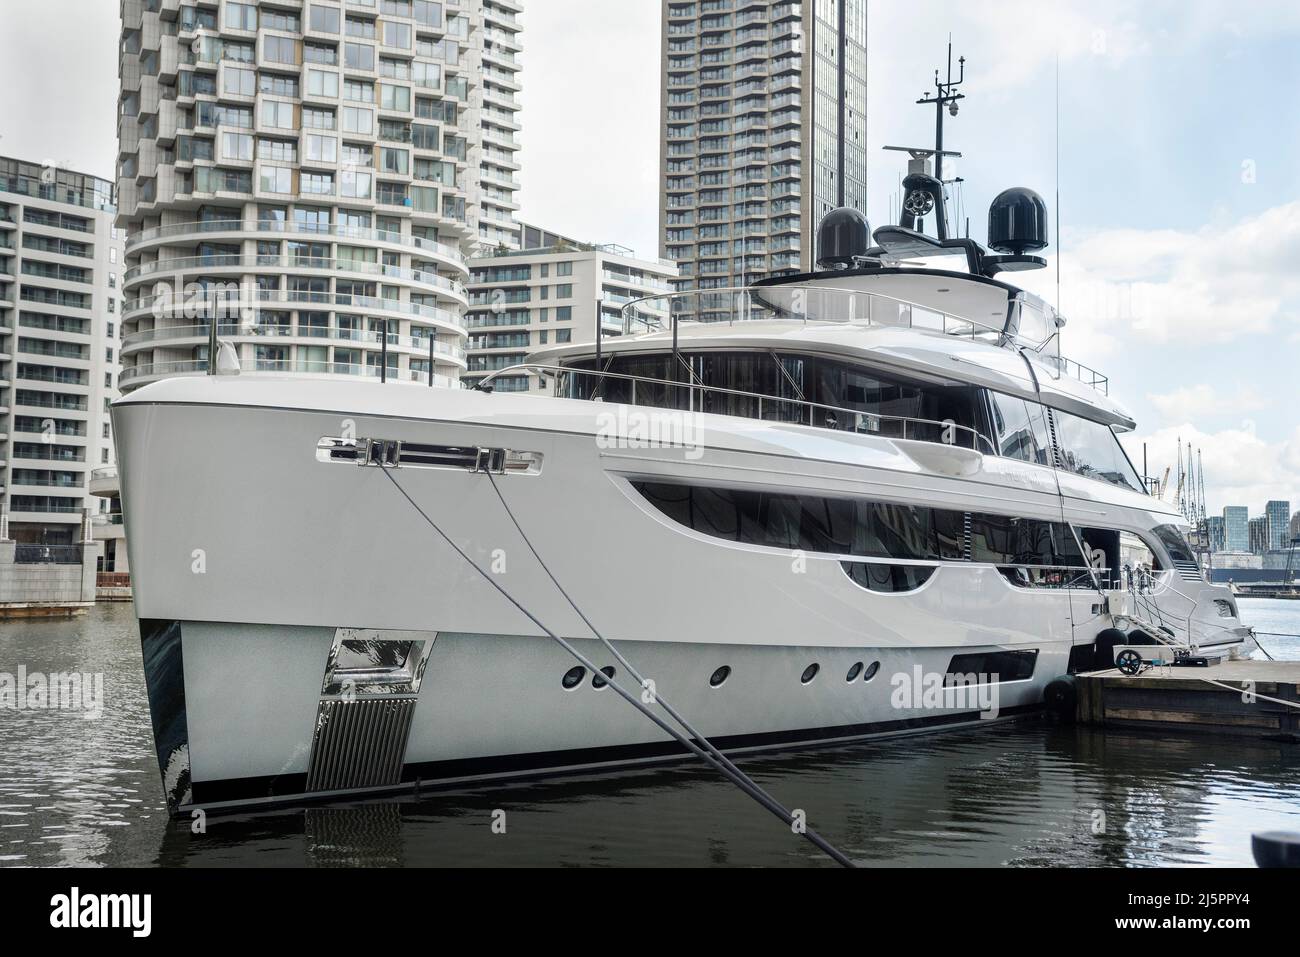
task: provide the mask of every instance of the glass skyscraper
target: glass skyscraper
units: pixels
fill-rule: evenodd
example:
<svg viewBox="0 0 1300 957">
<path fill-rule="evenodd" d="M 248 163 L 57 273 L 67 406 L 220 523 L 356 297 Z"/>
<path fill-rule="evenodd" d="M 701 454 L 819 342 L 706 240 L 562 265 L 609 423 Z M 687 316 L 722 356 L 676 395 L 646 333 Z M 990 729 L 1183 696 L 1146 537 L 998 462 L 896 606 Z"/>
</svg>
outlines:
<svg viewBox="0 0 1300 957">
<path fill-rule="evenodd" d="M 1223 511 L 1225 550 L 1244 552 L 1249 551 L 1248 510 L 1245 506 L 1227 506 Z"/>
<path fill-rule="evenodd" d="M 1268 549 L 1273 550 L 1282 549 L 1289 546 L 1290 502 L 1283 500 L 1274 500 L 1266 503 L 1265 510 L 1265 516 L 1268 528 Z"/>
</svg>

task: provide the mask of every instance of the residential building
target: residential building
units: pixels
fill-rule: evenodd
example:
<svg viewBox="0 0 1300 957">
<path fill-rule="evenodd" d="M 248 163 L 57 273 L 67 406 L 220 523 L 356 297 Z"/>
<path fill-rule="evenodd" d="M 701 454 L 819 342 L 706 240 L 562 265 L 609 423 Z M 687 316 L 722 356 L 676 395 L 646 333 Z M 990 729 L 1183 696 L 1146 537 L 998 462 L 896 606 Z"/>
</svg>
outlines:
<svg viewBox="0 0 1300 957">
<path fill-rule="evenodd" d="M 866 210 L 866 0 L 799 2 L 788 0 L 664 0 L 662 50 L 660 255 L 681 265 L 681 286 L 716 288 L 742 285 L 756 278 L 807 271 L 813 267 L 815 228 L 825 213 L 841 205 Z"/>
<path fill-rule="evenodd" d="M 98 548 L 92 539 L 92 517 L 109 506 L 90 496 L 90 471 L 114 463 L 108 402 L 117 385 L 123 243 L 115 223 L 114 184 L 108 180 L 46 164 L 0 157 L 0 480 L 0 614 L 37 614 L 83 608 L 94 601 Z"/>
<path fill-rule="evenodd" d="M 638 259 L 630 250 L 616 245 L 586 245 L 526 224 L 522 228 L 525 237 L 545 246 L 479 257 L 471 261 L 468 356 L 468 370 L 462 380 L 467 385 L 480 381 L 484 374 L 522 363 L 530 352 L 545 345 L 594 341 L 598 312 L 607 337 L 624 333 L 623 306 L 653 296 L 636 309 L 646 322 L 662 321 L 668 313 L 671 280 L 679 275 L 672 264 Z M 538 374 L 519 373 L 493 379 L 494 388 L 503 391 L 536 391 L 543 385 Z M 645 331 L 644 321 L 633 323 L 627 331 Z"/>
<path fill-rule="evenodd" d="M 347 375 L 454 386 L 464 365 L 467 256 L 479 245 L 518 242 L 513 223 L 519 2 L 515 0 L 362 0 L 259 3 L 203 0 L 121 0 L 118 221 L 127 231 L 122 387 L 126 392 L 158 378 L 206 372 L 209 324 L 215 317 L 221 337 L 235 345 L 244 371 L 295 375 Z"/>
<path fill-rule="evenodd" d="M 1267 549 L 1274 550 L 1284 549 L 1289 543 L 1290 539 L 1289 533 L 1290 502 L 1283 500 L 1273 500 L 1266 503 L 1264 516 L 1267 524 Z"/>
<path fill-rule="evenodd" d="M 1225 551 L 1238 552 L 1249 552 L 1248 509 L 1244 506 L 1228 506 L 1223 509 Z"/>
<path fill-rule="evenodd" d="M 1248 520 L 1248 548 L 1251 553 L 1260 555 L 1269 549 L 1269 529 L 1267 517 L 1260 516 Z"/>
</svg>

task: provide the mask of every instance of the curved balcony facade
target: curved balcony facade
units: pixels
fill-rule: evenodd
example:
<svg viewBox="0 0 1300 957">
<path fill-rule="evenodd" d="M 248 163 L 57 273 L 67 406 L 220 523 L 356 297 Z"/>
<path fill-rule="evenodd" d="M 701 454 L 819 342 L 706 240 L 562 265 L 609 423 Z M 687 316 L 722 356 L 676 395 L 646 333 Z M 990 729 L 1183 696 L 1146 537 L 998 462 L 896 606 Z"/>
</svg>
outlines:
<svg viewBox="0 0 1300 957">
<path fill-rule="evenodd" d="M 386 358 L 389 381 L 421 381 L 454 386 L 464 366 L 467 265 L 456 245 L 390 230 L 284 221 L 229 220 L 167 224 L 139 230 L 130 237 L 123 286 L 122 391 L 129 391 L 162 377 L 206 373 L 210 323 L 216 320 L 219 337 L 235 346 L 245 372 L 278 374 L 349 375 L 375 373 Z"/>
<path fill-rule="evenodd" d="M 245 373 L 351 375 L 384 362 L 389 380 L 455 384 L 464 366 L 467 257 L 476 245 L 517 234 L 517 225 L 494 225 L 513 211 L 512 188 L 484 197 L 479 166 L 497 158 L 480 156 L 487 139 L 505 162 L 517 148 L 513 107 L 480 118 L 486 88 L 485 49 L 507 64 L 496 69 L 512 77 L 516 5 L 510 0 L 473 0 L 466 4 L 280 4 L 281 9 L 183 0 L 124 22 L 119 120 L 118 204 L 127 242 L 121 285 L 124 392 L 164 375 L 199 374 L 207 370 L 209 328 L 234 345 Z M 477 221 L 481 213 L 494 224 L 486 233 Z"/>
</svg>

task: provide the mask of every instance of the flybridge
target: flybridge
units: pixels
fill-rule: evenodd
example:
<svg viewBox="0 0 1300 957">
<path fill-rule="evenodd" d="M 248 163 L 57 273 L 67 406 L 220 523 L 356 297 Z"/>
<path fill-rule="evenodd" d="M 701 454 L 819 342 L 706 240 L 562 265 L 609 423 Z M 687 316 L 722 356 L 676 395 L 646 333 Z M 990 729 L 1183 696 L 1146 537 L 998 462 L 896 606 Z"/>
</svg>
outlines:
<svg viewBox="0 0 1300 957">
<path fill-rule="evenodd" d="M 955 118 L 964 95 L 956 90 L 964 81 L 965 57 L 959 58 L 959 76 L 952 78 L 952 47 L 949 43 L 947 80 L 941 80 L 936 69 L 933 93 L 927 93 L 916 103 L 936 109 L 936 140 L 934 148 L 888 146 L 884 148 L 910 154 L 908 175 L 903 179 L 899 223 L 872 231 L 862 211 L 846 207 L 829 213 L 818 228 L 817 265 L 829 270 L 882 267 L 938 257 L 962 259 L 970 275 L 991 277 L 1001 273 L 1043 269 L 1047 261 L 1036 254 L 1047 247 L 1049 227 L 1046 204 L 1036 192 L 1025 187 L 1013 187 L 1000 193 L 990 205 L 987 248 L 968 238 L 954 238 L 949 221 L 947 186 L 962 183 L 961 178 L 943 179 L 943 161 L 946 156 L 959 157 L 963 154 L 943 149 L 945 111 Z M 934 235 L 926 234 L 926 221 L 933 223 Z"/>
</svg>

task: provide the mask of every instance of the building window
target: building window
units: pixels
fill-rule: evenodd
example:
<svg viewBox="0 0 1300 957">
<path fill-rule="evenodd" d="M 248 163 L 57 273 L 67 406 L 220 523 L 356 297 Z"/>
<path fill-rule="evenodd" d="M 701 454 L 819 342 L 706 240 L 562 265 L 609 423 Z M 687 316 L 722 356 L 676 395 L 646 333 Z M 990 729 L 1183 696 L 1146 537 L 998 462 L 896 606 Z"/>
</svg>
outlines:
<svg viewBox="0 0 1300 957">
<path fill-rule="evenodd" d="M 227 132 L 222 134 L 222 158 L 229 160 L 252 161 L 254 149 L 253 137 L 249 134 Z"/>
<path fill-rule="evenodd" d="M 295 65 L 298 61 L 296 40 L 290 38 L 270 35 L 264 35 L 263 40 L 263 56 L 268 61 L 276 63 Z"/>
<path fill-rule="evenodd" d="M 258 27 L 257 7 L 250 4 L 227 2 L 225 6 L 224 24 L 227 29 L 251 31 L 256 31 Z"/>
<path fill-rule="evenodd" d="M 350 69 L 367 72 L 373 72 L 375 51 L 372 45 L 348 42 L 344 44 L 344 66 Z"/>
<path fill-rule="evenodd" d="M 339 78 L 337 72 L 312 69 L 308 71 L 308 78 L 307 91 L 309 95 L 327 98 L 337 98 L 339 91 Z"/>
<path fill-rule="evenodd" d="M 314 128 L 319 129 L 334 129 L 336 121 L 335 111 L 331 110 L 308 107 L 302 107 L 302 125 L 304 129 Z"/>
<path fill-rule="evenodd" d="M 310 29 L 314 31 L 335 34 L 339 33 L 341 20 L 340 11 L 337 7 L 324 5 L 319 3 L 312 3 L 310 10 Z"/>
<path fill-rule="evenodd" d="M 306 159 L 311 162 L 327 163 L 332 165 L 337 163 L 337 151 L 338 141 L 336 137 L 317 134 L 310 134 L 305 137 Z"/>
<path fill-rule="evenodd" d="M 381 93 L 380 108 L 390 111 L 410 112 L 410 87 L 387 84 L 381 84 L 380 89 Z"/>
<path fill-rule="evenodd" d="M 331 174 L 302 171 L 300 175 L 300 190 L 301 194 L 325 195 L 332 195 L 334 191 L 333 176 Z"/>
<path fill-rule="evenodd" d="M 390 147 L 382 147 L 380 157 L 381 161 L 380 168 L 382 172 L 402 175 L 406 175 L 409 170 L 409 150 Z"/>
<path fill-rule="evenodd" d="M 343 131 L 369 135 L 373 133 L 373 110 L 355 107 L 342 107 L 342 115 Z"/>
<path fill-rule="evenodd" d="M 384 21 L 383 26 L 383 42 L 385 46 L 401 49 L 409 49 L 411 45 L 411 29 L 409 24 Z"/>
<path fill-rule="evenodd" d="M 224 69 L 223 92 L 228 95 L 253 97 L 256 93 L 256 71 L 226 65 Z"/>
<path fill-rule="evenodd" d="M 260 191 L 278 194 L 289 194 L 293 192 L 292 179 L 292 168 L 264 165 L 260 168 Z"/>
</svg>

